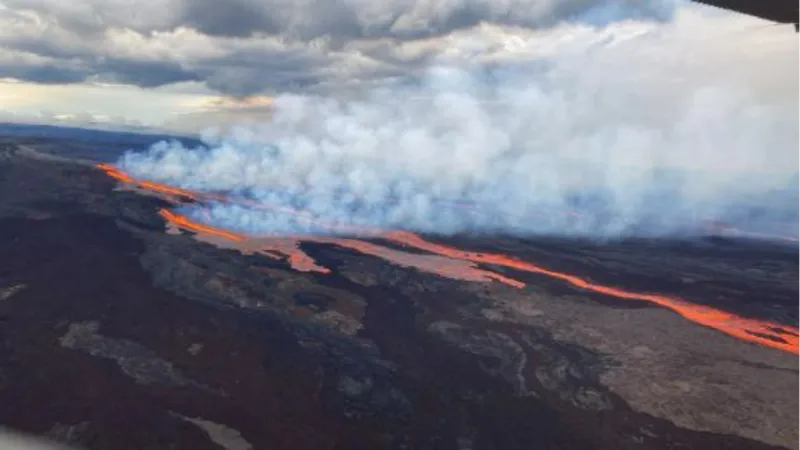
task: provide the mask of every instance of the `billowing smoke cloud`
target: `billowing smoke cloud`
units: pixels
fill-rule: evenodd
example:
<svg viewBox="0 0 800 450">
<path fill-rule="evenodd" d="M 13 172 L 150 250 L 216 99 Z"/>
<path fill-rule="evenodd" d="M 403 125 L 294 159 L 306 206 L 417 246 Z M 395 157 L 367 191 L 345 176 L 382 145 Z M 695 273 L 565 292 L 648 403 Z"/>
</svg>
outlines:
<svg viewBox="0 0 800 450">
<path fill-rule="evenodd" d="M 663 27 L 629 22 L 599 30 L 575 24 L 527 35 L 517 43 L 528 57 L 504 64 L 433 68 L 417 77 L 374 90 L 355 100 L 292 95 L 276 98 L 271 122 L 238 128 L 222 135 L 207 134 L 207 148 L 187 149 L 176 143 L 159 143 L 144 153 L 127 153 L 119 164 L 135 176 L 200 191 L 224 191 L 268 206 L 217 204 L 208 209 L 187 211 L 198 220 L 254 234 L 326 232 L 319 222 L 444 233 L 479 232 L 574 235 L 598 237 L 695 233 L 709 220 L 718 220 L 747 230 L 798 235 L 798 164 L 797 41 L 791 34 L 763 36 L 759 46 L 745 51 L 749 36 L 699 31 L 715 24 L 693 17 Z M 286 208 L 302 209 L 318 219 L 316 226 L 284 212 Z"/>
</svg>

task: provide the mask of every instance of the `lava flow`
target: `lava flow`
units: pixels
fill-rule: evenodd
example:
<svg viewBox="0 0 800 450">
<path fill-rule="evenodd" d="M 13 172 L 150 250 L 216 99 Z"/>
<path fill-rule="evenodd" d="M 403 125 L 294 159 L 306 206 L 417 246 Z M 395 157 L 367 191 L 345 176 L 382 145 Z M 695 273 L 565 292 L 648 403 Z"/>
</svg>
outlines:
<svg viewBox="0 0 800 450">
<path fill-rule="evenodd" d="M 191 200 L 197 200 L 198 196 L 196 194 L 189 191 L 161 184 L 147 181 L 137 180 L 121 170 L 109 164 L 99 164 L 95 167 L 105 172 L 109 176 L 125 184 L 129 185 L 157 193 Z"/>
<path fill-rule="evenodd" d="M 329 273 L 328 269 L 317 266 L 311 258 L 298 248 L 301 241 L 333 244 L 366 254 L 383 258 L 396 264 L 438 274 L 445 277 L 473 281 L 496 281 L 518 288 L 525 287 L 524 283 L 478 267 L 478 264 L 499 266 L 523 272 L 546 276 L 566 282 L 574 287 L 620 299 L 652 303 L 671 310 L 691 321 L 719 331 L 739 339 L 795 354 L 800 353 L 800 335 L 797 328 L 760 320 L 746 318 L 705 306 L 694 304 L 678 298 L 654 294 L 639 293 L 593 283 L 576 276 L 543 268 L 530 263 L 500 254 L 465 251 L 427 241 L 418 235 L 407 231 L 400 231 L 379 233 L 374 230 L 363 230 L 366 234 L 401 245 L 424 251 L 429 255 L 411 254 L 354 239 L 306 236 L 281 238 L 260 238 L 241 235 L 194 222 L 187 217 L 162 209 L 161 214 L 167 222 L 179 228 L 215 237 L 252 248 L 268 257 L 276 258 L 280 254 L 286 255 L 291 265 L 299 270 Z M 108 165 L 99 165 L 100 169 L 121 182 L 163 194 L 197 200 L 233 201 L 225 196 L 198 194 L 154 183 L 138 181 L 120 170 Z M 257 204 L 258 207 L 292 214 L 310 221 L 317 221 L 304 212 L 266 204 Z M 316 222 L 319 226 L 337 230 L 337 225 Z"/>
<path fill-rule="evenodd" d="M 290 237 L 250 237 L 236 234 L 193 222 L 187 217 L 162 209 L 159 214 L 173 226 L 200 234 L 202 239 L 207 240 L 208 236 L 222 238 L 229 241 L 234 245 L 227 245 L 247 253 L 258 253 L 274 259 L 279 259 L 281 254 L 285 256 L 293 269 L 304 272 L 330 273 L 329 269 L 318 265 L 313 259 L 299 248 L 300 242 L 309 242 L 333 245 L 359 252 L 363 254 L 380 258 L 402 267 L 408 267 L 456 280 L 481 282 L 496 281 L 517 288 L 525 287 L 524 283 L 501 275 L 491 271 L 478 268 L 476 263 L 469 261 L 449 258 L 438 255 L 423 255 L 410 253 L 355 239 L 331 237 L 308 236 Z"/>
<path fill-rule="evenodd" d="M 195 232 L 208 234 L 214 236 L 220 237 L 235 242 L 242 242 L 246 240 L 244 236 L 196 223 L 183 216 L 164 209 L 161 209 L 159 213 L 166 221 L 175 225 L 180 228 Z"/>
<path fill-rule="evenodd" d="M 639 293 L 592 283 L 576 276 L 543 268 L 536 265 L 500 254 L 469 252 L 426 241 L 414 233 L 402 231 L 387 234 L 384 238 L 393 242 L 451 258 L 467 260 L 478 263 L 505 267 L 525 272 L 546 276 L 564 281 L 571 285 L 581 289 L 621 299 L 648 302 L 667 308 L 694 322 L 720 331 L 740 339 L 796 354 L 800 353 L 800 342 L 797 328 L 760 320 L 746 318 L 712 308 L 687 302 L 677 298 L 653 294 Z"/>
</svg>

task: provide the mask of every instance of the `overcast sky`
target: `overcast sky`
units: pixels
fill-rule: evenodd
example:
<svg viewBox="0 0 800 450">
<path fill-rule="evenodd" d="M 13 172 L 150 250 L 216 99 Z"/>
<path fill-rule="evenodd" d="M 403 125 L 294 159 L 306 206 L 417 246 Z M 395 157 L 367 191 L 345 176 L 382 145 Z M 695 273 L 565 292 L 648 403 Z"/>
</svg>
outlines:
<svg viewBox="0 0 800 450">
<path fill-rule="evenodd" d="M 682 46 L 655 48 L 659 58 L 673 59 L 677 78 L 705 77 L 707 83 L 726 82 L 728 77 L 745 77 L 748 83 L 763 85 L 764 95 L 793 95 L 796 104 L 798 40 L 790 26 L 777 26 L 761 20 L 675 0 L 441 0 L 0 0 L 0 120 L 114 124 L 195 131 L 217 124 L 263 120 L 268 114 L 272 97 L 279 94 L 309 92 L 335 96 L 355 95 L 389 83 L 412 83 L 431 66 L 448 65 L 471 69 L 529 67 L 554 52 L 568 51 L 575 36 L 592 30 L 597 39 L 636 39 L 636 34 L 662 29 Z M 721 70 L 712 74 L 691 72 L 699 56 L 718 59 Z M 600 33 L 621 23 L 628 23 L 623 32 Z M 677 54 L 697 46 L 698 53 Z"/>
</svg>

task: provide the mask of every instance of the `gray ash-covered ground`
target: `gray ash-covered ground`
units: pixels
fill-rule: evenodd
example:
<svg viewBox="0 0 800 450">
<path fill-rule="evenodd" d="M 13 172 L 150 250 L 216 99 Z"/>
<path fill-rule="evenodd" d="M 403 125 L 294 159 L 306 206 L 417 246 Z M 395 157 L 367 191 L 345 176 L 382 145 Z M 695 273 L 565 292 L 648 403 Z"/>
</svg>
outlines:
<svg viewBox="0 0 800 450">
<path fill-rule="evenodd" d="M 543 276 L 496 269 L 526 281 L 525 289 L 442 278 L 329 244 L 302 243 L 303 250 L 333 273 L 300 273 L 284 262 L 215 247 L 185 234 L 167 234 L 158 211 L 166 202 L 115 188 L 116 182 L 90 166 L 42 156 L 31 141 L 23 151 L 9 138 L 0 150 L 0 426 L 88 448 L 109 449 L 499 449 L 743 449 L 798 448 L 798 356 L 739 340 L 688 321 L 663 308 L 591 294 Z M 609 285 L 670 295 L 747 316 L 797 326 L 798 271 L 797 248 L 730 239 L 701 241 L 637 241 L 605 245 L 561 240 L 457 237 L 437 240 L 459 248 L 499 252 Z"/>
</svg>

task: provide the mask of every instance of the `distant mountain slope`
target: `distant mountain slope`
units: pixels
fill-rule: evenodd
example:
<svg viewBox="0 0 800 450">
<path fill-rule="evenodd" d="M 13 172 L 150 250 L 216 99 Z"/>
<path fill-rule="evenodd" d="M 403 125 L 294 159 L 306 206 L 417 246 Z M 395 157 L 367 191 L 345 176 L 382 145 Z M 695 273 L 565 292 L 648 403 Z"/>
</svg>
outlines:
<svg viewBox="0 0 800 450">
<path fill-rule="evenodd" d="M 10 141 L 16 144 L 23 144 L 40 152 L 68 158 L 100 162 L 114 162 L 127 150 L 143 150 L 160 141 L 168 141 L 177 140 L 187 147 L 196 147 L 202 145 L 201 141 L 195 138 L 162 134 L 148 134 L 126 131 L 115 131 L 46 125 L 36 125 L 9 123 L 0 123 L 0 141 Z"/>
<path fill-rule="evenodd" d="M 66 139 L 86 143 L 105 143 L 147 145 L 163 140 L 178 140 L 188 145 L 199 145 L 200 141 L 194 138 L 181 136 L 162 134 L 155 134 L 121 131 L 112 131 L 86 128 L 10 123 L 0 123 L 0 136 L 11 137 L 20 137 Z"/>
</svg>

